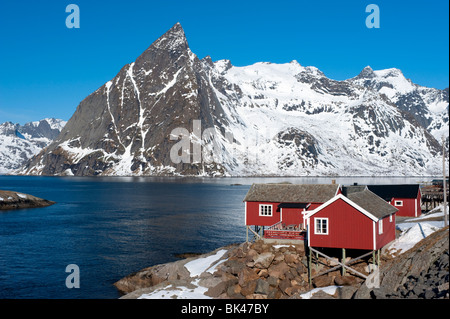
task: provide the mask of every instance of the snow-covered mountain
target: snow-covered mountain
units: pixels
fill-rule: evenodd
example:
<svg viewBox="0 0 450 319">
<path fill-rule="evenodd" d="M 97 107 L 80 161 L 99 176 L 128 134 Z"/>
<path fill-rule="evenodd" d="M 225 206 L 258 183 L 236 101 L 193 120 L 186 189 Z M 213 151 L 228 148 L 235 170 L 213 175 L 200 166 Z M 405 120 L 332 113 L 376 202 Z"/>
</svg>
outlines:
<svg viewBox="0 0 450 319">
<path fill-rule="evenodd" d="M 448 92 L 415 86 L 408 80 L 404 83 L 391 83 L 390 70 L 376 71 L 366 68 L 357 77 L 344 81 L 336 81 L 328 78 L 316 67 L 304 66 L 295 61 L 284 64 L 260 63 L 243 67 L 234 67 L 228 59 L 213 62 L 209 56 L 200 59 L 190 50 L 182 26 L 178 23 L 158 39 L 132 63 L 125 65 L 115 77 L 83 100 L 58 137 L 20 170 L 20 174 L 69 175 L 204 175 L 212 176 L 233 175 L 277 175 L 292 176 L 315 175 L 437 175 L 441 170 L 440 145 L 435 137 L 440 135 L 434 115 L 446 109 L 447 123 L 444 116 L 441 124 L 448 128 Z M 405 97 L 410 92 L 417 92 L 425 105 L 420 107 L 424 117 L 416 116 L 414 102 L 410 105 Z M 430 120 L 428 124 L 421 123 L 422 119 Z M 408 92 L 407 85 L 416 88 Z"/>
<path fill-rule="evenodd" d="M 10 173 L 22 166 L 28 160 L 33 156 L 37 154 L 55 138 L 57 137 L 66 122 L 59 119 L 47 118 L 40 121 L 30 122 L 22 126 L 18 124 L 7 122 L 0 124 L 0 174 Z"/>
<path fill-rule="evenodd" d="M 440 142 L 443 136 L 448 138 L 449 122 L 449 89 L 441 90 L 426 87 L 415 84 L 409 79 L 405 78 L 401 70 L 393 68 L 384 70 L 374 71 L 370 66 L 366 66 L 359 75 L 354 78 L 347 80 L 351 83 L 357 84 L 374 89 L 380 93 L 385 95 L 402 110 L 408 112 Z"/>
</svg>

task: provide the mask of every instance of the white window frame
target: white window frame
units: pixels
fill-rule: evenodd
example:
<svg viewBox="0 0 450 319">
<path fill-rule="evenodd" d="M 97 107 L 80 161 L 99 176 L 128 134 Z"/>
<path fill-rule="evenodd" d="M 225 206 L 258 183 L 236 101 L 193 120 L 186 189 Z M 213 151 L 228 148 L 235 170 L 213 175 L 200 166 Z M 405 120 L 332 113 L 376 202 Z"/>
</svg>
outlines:
<svg viewBox="0 0 450 319">
<path fill-rule="evenodd" d="M 383 234 L 383 221 L 382 219 L 378 221 L 378 233 L 379 235 Z"/>
<path fill-rule="evenodd" d="M 259 216 L 266 217 L 272 217 L 273 215 L 273 205 L 269 204 L 259 204 Z M 263 209 L 265 208 L 269 208 L 267 210 Z M 263 213 L 266 212 L 268 213 Z"/>
<path fill-rule="evenodd" d="M 395 200 L 394 202 L 394 206 L 398 207 L 402 207 L 403 205 L 403 201 L 401 200 Z"/>
<path fill-rule="evenodd" d="M 329 233 L 329 222 L 328 218 L 321 218 L 317 217 L 319 218 L 314 218 L 314 233 L 318 235 L 328 235 Z M 326 221 L 326 232 L 322 232 L 323 225 L 323 221 Z M 316 227 L 318 226 L 318 222 L 320 223 L 320 227 Z"/>
</svg>

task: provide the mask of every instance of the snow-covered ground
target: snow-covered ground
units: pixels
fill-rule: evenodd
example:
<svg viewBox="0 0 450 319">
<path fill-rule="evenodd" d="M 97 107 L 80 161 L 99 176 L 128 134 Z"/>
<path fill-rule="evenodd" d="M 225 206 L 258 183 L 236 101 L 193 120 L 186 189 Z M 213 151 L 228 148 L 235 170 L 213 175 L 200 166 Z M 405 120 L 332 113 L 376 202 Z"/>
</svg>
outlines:
<svg viewBox="0 0 450 319">
<path fill-rule="evenodd" d="M 402 222 L 397 224 L 397 228 L 403 232 L 388 248 L 391 254 L 400 254 L 405 252 L 411 248 L 417 243 L 439 229 L 444 227 L 443 212 L 443 206 L 440 205 L 428 213 L 416 218 L 407 219 Z M 431 219 L 435 219 L 438 218 L 442 220 L 428 220 Z M 447 206 L 447 213 L 448 211 L 448 204 Z"/>
<path fill-rule="evenodd" d="M 213 273 L 218 265 L 226 261 L 227 259 L 220 260 L 228 250 L 223 249 L 210 256 L 202 258 L 195 259 L 185 264 L 185 268 L 190 272 L 191 277 L 195 279 L 192 283 L 190 287 L 177 286 L 177 287 L 172 286 L 158 289 L 150 293 L 141 295 L 138 299 L 169 299 L 173 298 L 190 299 L 211 299 L 204 293 L 209 289 L 199 285 L 199 276 L 205 272 Z M 428 213 L 416 218 L 407 219 L 397 224 L 397 228 L 401 230 L 402 234 L 388 247 L 389 251 L 398 255 L 410 249 L 418 242 L 444 226 L 444 221 L 428 220 L 432 218 L 443 217 L 443 206 L 439 206 Z M 333 286 L 312 289 L 311 291 L 301 294 L 301 299 L 309 299 L 317 292 L 322 291 L 333 296 L 338 286 Z M 288 245 L 278 245 L 274 248 L 279 248 Z"/>
<path fill-rule="evenodd" d="M 199 285 L 199 281 L 198 276 L 205 272 L 214 273 L 217 266 L 226 260 L 219 261 L 228 250 L 222 249 L 215 254 L 207 257 L 195 259 L 185 264 L 185 268 L 189 271 L 192 278 L 197 278 L 191 283 L 194 287 L 185 287 L 181 286 L 174 287 L 174 286 L 158 289 L 150 293 L 141 295 L 138 299 L 170 299 L 174 298 L 181 299 L 212 299 L 204 294 L 209 289 Z"/>
</svg>

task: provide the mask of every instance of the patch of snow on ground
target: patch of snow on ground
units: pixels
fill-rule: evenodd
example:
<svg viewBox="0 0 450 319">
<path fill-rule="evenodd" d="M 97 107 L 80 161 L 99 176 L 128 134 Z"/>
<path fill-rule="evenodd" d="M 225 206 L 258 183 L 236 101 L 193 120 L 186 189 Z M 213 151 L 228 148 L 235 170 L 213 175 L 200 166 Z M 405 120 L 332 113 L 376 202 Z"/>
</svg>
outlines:
<svg viewBox="0 0 450 319">
<path fill-rule="evenodd" d="M 24 194 L 16 193 L 20 198 L 26 199 L 28 197 Z"/>
<path fill-rule="evenodd" d="M 401 254 L 412 248 L 416 244 L 420 241 L 441 228 L 444 227 L 444 220 L 435 220 L 431 221 L 426 219 L 442 217 L 443 215 L 442 209 L 442 205 L 428 213 L 416 218 L 408 219 L 401 223 L 398 223 L 396 227 L 403 232 L 390 246 L 389 250 L 393 253 Z"/>
<path fill-rule="evenodd" d="M 320 291 L 324 291 L 326 293 L 330 295 L 334 295 L 336 291 L 336 289 L 340 287 L 341 286 L 328 286 L 326 287 L 316 288 L 309 291 L 300 295 L 301 298 L 304 299 L 309 299 L 316 293 Z"/>
<path fill-rule="evenodd" d="M 228 250 L 221 249 L 223 250 L 219 250 L 216 254 L 206 257 L 193 260 L 185 264 L 185 268 L 190 272 L 191 277 L 195 277 L 208 270 L 212 264 L 221 258 L 227 251 Z"/>
<path fill-rule="evenodd" d="M 433 226 L 429 223 L 418 223 L 408 229 L 397 239 L 395 241 L 389 248 L 391 252 L 400 253 L 400 254 L 410 249 L 417 243 L 439 229 L 440 227 Z"/>
<path fill-rule="evenodd" d="M 204 294 L 209 289 L 199 285 L 199 279 L 197 279 L 192 282 L 193 288 L 186 287 L 182 286 L 178 287 L 171 286 L 158 289 L 150 293 L 141 295 L 138 299 L 165 299 L 169 298 L 186 299 L 212 299 Z M 216 267 L 226 260 L 223 260 L 217 263 L 218 260 L 222 258 L 227 251 L 226 249 L 222 249 L 210 256 L 198 258 L 191 261 L 185 264 L 185 268 L 190 272 L 191 277 L 195 277 L 200 275 L 205 272 L 213 273 Z"/>
<path fill-rule="evenodd" d="M 138 299 L 198 299 L 212 299 L 204 294 L 209 289 L 198 285 L 198 279 L 193 282 L 196 287 L 192 289 L 187 287 L 176 287 L 172 286 L 172 289 L 165 287 L 154 291 L 148 294 L 141 295 Z"/>
</svg>

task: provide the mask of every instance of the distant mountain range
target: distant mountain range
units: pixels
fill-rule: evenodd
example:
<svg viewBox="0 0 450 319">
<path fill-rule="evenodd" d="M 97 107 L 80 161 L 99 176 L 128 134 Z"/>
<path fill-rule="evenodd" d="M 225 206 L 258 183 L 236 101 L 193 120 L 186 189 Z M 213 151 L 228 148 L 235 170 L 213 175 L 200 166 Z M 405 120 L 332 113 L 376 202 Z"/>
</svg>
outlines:
<svg viewBox="0 0 450 319">
<path fill-rule="evenodd" d="M 117 75 L 82 101 L 71 118 L 53 142 L 25 164 L 17 173 L 37 175 L 135 175 L 139 176 L 156 175 L 242 176 L 263 175 L 294 176 L 317 175 L 433 175 L 441 173 L 441 138 L 445 135 L 448 143 L 449 115 L 449 91 L 422 87 L 405 78 L 399 69 L 391 69 L 375 71 L 366 66 L 356 77 L 343 81 L 331 80 L 315 67 L 300 65 L 296 60 L 286 64 L 260 63 L 243 67 L 234 67 L 228 59 L 213 62 L 209 56 L 200 59 L 190 50 L 182 27 L 178 22 L 146 50 L 133 62 L 124 66 Z"/>
<path fill-rule="evenodd" d="M 7 122 L 0 124 L 0 174 L 11 173 L 20 167 L 33 156 L 37 154 L 54 139 L 58 136 L 60 132 L 66 123 L 65 121 L 59 119 L 47 118 L 42 120 L 28 123 L 22 126 L 18 124 Z"/>
</svg>

